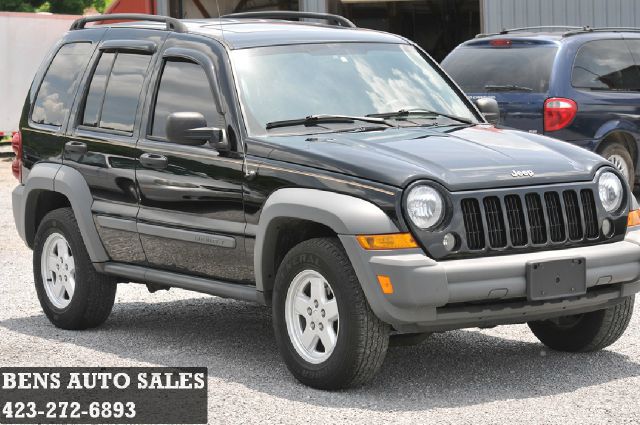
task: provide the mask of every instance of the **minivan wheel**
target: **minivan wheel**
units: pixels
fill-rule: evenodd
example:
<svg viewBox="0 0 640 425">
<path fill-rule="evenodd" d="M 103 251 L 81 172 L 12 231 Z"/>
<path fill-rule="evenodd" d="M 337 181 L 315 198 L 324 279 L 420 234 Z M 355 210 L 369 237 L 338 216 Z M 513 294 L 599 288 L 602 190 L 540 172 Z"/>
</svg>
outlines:
<svg viewBox="0 0 640 425">
<path fill-rule="evenodd" d="M 48 213 L 43 219 L 37 231 L 34 244 L 33 266 L 36 291 L 44 313 L 53 324 L 59 328 L 76 330 L 94 327 L 103 323 L 108 317 L 113 307 L 117 285 L 113 278 L 97 273 L 88 255 L 72 210 L 68 208 L 61 208 Z"/>
<path fill-rule="evenodd" d="M 632 316 L 635 296 L 628 296 L 623 302 L 608 308 L 588 313 L 541 321 L 535 321 L 527 323 L 535 336 L 544 344 L 550 348 L 558 351 L 575 352 L 587 352 L 601 350 L 617 341 L 623 334 L 627 327 Z"/>
<path fill-rule="evenodd" d="M 610 143 L 599 153 L 616 167 L 629 183 L 629 186 L 633 191 L 635 179 L 635 169 L 632 157 L 626 148 L 621 143 Z"/>
<path fill-rule="evenodd" d="M 371 310 L 350 262 L 339 240 L 335 238 L 318 238 L 301 242 L 287 253 L 277 272 L 273 295 L 273 324 L 278 347 L 287 367 L 300 382 L 315 388 L 333 390 L 361 385 L 373 377 L 382 364 L 387 350 L 389 338 L 389 326 L 378 319 Z"/>
</svg>

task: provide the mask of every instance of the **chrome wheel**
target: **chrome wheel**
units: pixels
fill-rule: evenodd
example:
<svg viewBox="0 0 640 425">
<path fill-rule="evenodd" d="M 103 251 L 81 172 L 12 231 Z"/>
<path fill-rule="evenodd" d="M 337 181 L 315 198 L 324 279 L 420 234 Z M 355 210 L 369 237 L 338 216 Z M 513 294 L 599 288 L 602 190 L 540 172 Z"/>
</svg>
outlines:
<svg viewBox="0 0 640 425">
<path fill-rule="evenodd" d="M 289 337 L 297 353 L 307 362 L 317 364 L 324 362 L 330 357 L 337 343 L 339 328 L 339 316 L 337 303 L 332 288 L 324 277 L 315 270 L 304 270 L 294 277 L 288 289 L 285 304 L 285 319 Z"/>
<path fill-rule="evenodd" d="M 75 263 L 71 249 L 66 239 L 60 233 L 53 233 L 46 238 L 41 255 L 41 267 L 42 279 L 47 296 L 51 303 L 56 307 L 60 309 L 66 308 L 71 301 L 75 290 Z"/>
<path fill-rule="evenodd" d="M 624 158 L 620 155 L 616 154 L 612 154 L 607 158 L 622 174 L 627 181 L 629 181 L 629 177 L 630 173 L 629 168 Z"/>
</svg>

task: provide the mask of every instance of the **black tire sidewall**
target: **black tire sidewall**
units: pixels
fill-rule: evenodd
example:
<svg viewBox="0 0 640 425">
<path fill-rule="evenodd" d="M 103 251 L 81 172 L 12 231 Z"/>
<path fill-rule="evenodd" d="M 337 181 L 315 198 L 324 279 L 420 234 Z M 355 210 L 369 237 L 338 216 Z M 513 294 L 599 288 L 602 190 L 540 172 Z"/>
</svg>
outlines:
<svg viewBox="0 0 640 425">
<path fill-rule="evenodd" d="M 331 382 L 342 379 L 356 361 L 355 348 L 359 332 L 354 323 L 358 323 L 357 318 L 350 317 L 355 309 L 351 307 L 359 302 L 348 286 L 340 284 L 346 271 L 338 266 L 338 261 L 332 261 L 328 252 L 321 252 L 310 245 L 304 251 L 294 248 L 285 258 L 279 270 L 274 288 L 273 301 L 273 317 L 276 340 L 286 364 L 294 375 L 303 382 L 318 387 L 318 381 Z M 339 329 L 337 343 L 330 357 L 322 363 L 318 364 L 309 363 L 299 355 L 289 337 L 285 317 L 285 304 L 288 289 L 294 277 L 303 270 L 314 270 L 321 274 L 330 284 L 337 302 L 339 314 Z M 315 381 L 310 384 L 309 380 Z"/>
<path fill-rule="evenodd" d="M 529 327 L 540 341 L 551 348 L 560 351 L 566 351 L 571 352 L 580 351 L 591 343 L 598 333 L 603 321 L 605 310 L 600 310 L 580 315 L 575 325 L 565 328 L 557 326 L 553 321 L 538 321 L 529 323 Z"/>
<path fill-rule="evenodd" d="M 56 210 L 46 216 L 40 225 L 35 240 L 33 261 L 35 288 L 44 312 L 51 322 L 62 328 L 74 328 L 73 323 L 83 317 L 87 308 L 88 293 L 90 289 L 86 283 L 91 277 L 87 271 L 87 267 L 93 267 L 89 259 L 78 229 L 75 222 L 70 222 L 61 214 L 62 210 Z M 46 240 L 52 233 L 59 233 L 65 238 L 70 247 L 74 259 L 75 273 L 75 290 L 70 302 L 65 308 L 61 309 L 52 304 L 46 292 L 41 272 L 42 251 Z"/>
</svg>

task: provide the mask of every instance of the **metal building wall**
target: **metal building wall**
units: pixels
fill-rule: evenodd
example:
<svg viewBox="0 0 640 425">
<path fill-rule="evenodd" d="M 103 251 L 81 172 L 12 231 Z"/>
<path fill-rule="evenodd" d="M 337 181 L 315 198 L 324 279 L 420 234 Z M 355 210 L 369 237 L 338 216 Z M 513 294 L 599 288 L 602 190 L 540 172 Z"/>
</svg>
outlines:
<svg viewBox="0 0 640 425">
<path fill-rule="evenodd" d="M 606 26 L 613 27 L 624 26 L 640 27 L 640 0 L 481 0 L 482 14 L 482 32 L 495 32 L 505 28 L 547 25 L 573 25 L 580 26 L 585 25 L 601 27 Z"/>
</svg>

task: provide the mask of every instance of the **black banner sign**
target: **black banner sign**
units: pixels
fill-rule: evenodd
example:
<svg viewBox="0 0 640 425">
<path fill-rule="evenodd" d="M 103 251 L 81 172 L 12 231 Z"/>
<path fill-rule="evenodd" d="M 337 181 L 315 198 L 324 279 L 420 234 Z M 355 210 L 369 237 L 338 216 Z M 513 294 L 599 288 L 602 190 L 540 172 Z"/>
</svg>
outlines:
<svg viewBox="0 0 640 425">
<path fill-rule="evenodd" d="M 119 424 L 123 423 L 138 424 L 207 424 L 207 368 L 181 368 L 155 367 L 150 368 L 0 368 L 0 423 L 22 424 L 49 423 Z"/>
</svg>

